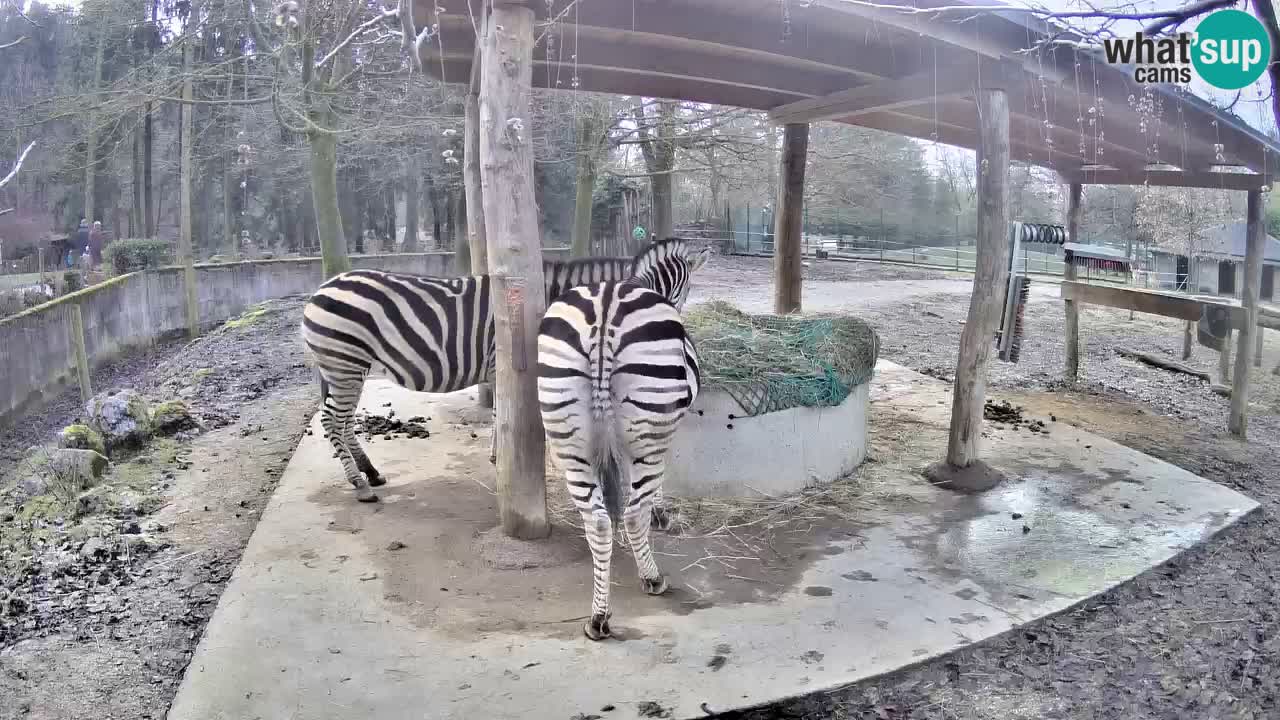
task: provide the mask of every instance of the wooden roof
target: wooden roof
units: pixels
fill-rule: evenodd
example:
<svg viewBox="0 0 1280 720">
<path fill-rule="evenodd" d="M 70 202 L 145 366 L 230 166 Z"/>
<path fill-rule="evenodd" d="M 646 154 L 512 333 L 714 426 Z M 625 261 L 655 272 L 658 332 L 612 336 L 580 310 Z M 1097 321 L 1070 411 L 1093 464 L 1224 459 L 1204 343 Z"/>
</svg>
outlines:
<svg viewBox="0 0 1280 720">
<path fill-rule="evenodd" d="M 1146 98 L 1158 111 L 1141 113 L 1145 91 L 1123 69 L 1107 65 L 1102 58 L 1059 43 L 1031 51 L 1052 28 L 1027 13 L 983 11 L 936 13 L 904 12 L 886 6 L 910 7 L 900 0 L 865 3 L 833 0 L 555 0 L 530 2 L 540 17 L 534 72 L 534 86 L 686 100 L 768 111 L 777 122 L 832 120 L 972 149 L 978 139 L 975 92 L 978 87 L 1003 87 L 1009 92 L 1011 157 L 1059 171 L 1068 182 L 1171 185 L 1256 189 L 1269 182 L 1280 164 L 1280 146 L 1236 117 L 1187 92 L 1163 85 L 1147 91 Z M 420 46 L 426 71 L 451 83 L 469 81 L 481 0 L 415 0 L 415 25 L 439 24 L 438 34 Z M 916 7 L 954 6 L 975 0 L 918 0 Z M 1058 39 L 1076 39 L 1054 27 Z"/>
</svg>

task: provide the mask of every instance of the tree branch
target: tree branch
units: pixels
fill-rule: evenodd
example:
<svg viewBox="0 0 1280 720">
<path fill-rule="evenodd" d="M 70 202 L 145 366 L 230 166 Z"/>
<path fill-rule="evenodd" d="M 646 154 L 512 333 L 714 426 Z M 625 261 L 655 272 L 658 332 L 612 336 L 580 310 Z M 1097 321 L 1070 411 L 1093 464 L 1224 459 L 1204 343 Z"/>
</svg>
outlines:
<svg viewBox="0 0 1280 720">
<path fill-rule="evenodd" d="M 1277 42 L 1280 42 L 1280 26 L 1277 22 L 1277 16 L 1272 0 L 1255 0 L 1255 7 L 1270 37 L 1273 50 L 1273 60 L 1268 66 L 1268 73 L 1272 86 L 1271 100 L 1273 115 L 1278 127 L 1280 127 L 1280 93 L 1275 92 L 1280 86 L 1280 58 L 1276 57 L 1275 49 Z"/>
<path fill-rule="evenodd" d="M 0 44 L 0 50 L 4 50 L 18 45 L 27 40 L 28 39 L 25 35 L 17 39 L 4 44 Z"/>
<path fill-rule="evenodd" d="M 24 161 L 31 149 L 35 146 L 36 142 L 33 140 L 19 156 L 16 163 L 12 169 L 7 175 L 0 179 L 0 188 L 2 188 L 15 178 L 20 170 Z"/>
<path fill-rule="evenodd" d="M 341 51 L 357 38 L 378 24 L 390 19 L 398 18 L 400 14 L 399 8 L 391 10 L 382 10 L 380 14 L 358 26 L 344 39 L 314 64 L 317 68 L 321 68 L 335 57 Z"/>
</svg>

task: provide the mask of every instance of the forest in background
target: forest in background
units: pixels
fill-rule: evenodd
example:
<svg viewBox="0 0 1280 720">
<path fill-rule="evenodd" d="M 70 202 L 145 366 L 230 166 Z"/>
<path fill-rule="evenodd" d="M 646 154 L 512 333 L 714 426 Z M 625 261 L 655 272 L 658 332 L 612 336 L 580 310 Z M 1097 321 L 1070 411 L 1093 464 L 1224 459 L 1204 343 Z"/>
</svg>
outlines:
<svg viewBox="0 0 1280 720">
<path fill-rule="evenodd" d="M 315 253 L 325 239 L 354 252 L 453 248 L 466 218 L 461 180 L 463 89 L 440 84 L 413 68 L 397 34 L 394 16 L 378 1 L 326 0 L 270 6 L 241 0 L 87 0 L 77 8 L 5 1 L 0 18 L 0 157 L 17 157 L 28 143 L 36 142 L 18 177 L 0 192 L 0 231 L 6 260 L 32 254 L 38 243 L 73 233 L 80 217 L 101 221 L 111 237 L 157 238 L 174 243 L 181 233 L 182 162 L 190 163 L 192 242 L 197 259 L 235 254 L 243 237 L 276 254 Z M 535 91 L 531 122 L 542 244 L 572 245 L 578 254 L 599 251 L 620 230 L 613 218 L 624 196 L 636 197 L 638 219 L 657 237 L 697 222 L 713 231 L 769 231 L 782 133 L 759 112 L 637 97 L 601 96 L 542 87 Z M 804 220 L 809 233 L 890 239 L 916 246 L 970 244 L 974 233 L 975 171 L 972 152 L 844 125 L 823 123 L 812 128 Z M 1217 191 L 1090 187 L 1085 198 L 1084 239 L 1121 245 L 1190 243 L 1197 229 L 1242 217 L 1241 199 Z M 1011 218 L 1041 222 L 1061 222 L 1062 190 L 1056 175 L 1015 161 L 1011 174 Z M 555 33 L 544 27 L 535 53 L 554 53 Z M 189 104 L 189 139 L 184 136 L 183 103 Z"/>
</svg>

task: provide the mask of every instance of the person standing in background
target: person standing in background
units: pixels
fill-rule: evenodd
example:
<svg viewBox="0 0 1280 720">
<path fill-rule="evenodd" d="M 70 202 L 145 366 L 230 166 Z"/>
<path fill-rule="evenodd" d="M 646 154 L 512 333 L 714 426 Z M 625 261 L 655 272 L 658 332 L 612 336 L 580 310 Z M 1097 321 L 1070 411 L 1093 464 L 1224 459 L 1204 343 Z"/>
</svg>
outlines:
<svg viewBox="0 0 1280 720">
<path fill-rule="evenodd" d="M 76 232 L 76 241 L 74 249 L 83 255 L 88 253 L 90 231 L 87 220 L 83 216 L 80 220 L 78 228 Z"/>
<path fill-rule="evenodd" d="M 92 228 L 89 232 L 88 244 L 90 256 L 89 270 L 95 271 L 101 266 L 103 259 L 103 253 L 104 235 L 100 221 L 95 221 Z"/>
</svg>

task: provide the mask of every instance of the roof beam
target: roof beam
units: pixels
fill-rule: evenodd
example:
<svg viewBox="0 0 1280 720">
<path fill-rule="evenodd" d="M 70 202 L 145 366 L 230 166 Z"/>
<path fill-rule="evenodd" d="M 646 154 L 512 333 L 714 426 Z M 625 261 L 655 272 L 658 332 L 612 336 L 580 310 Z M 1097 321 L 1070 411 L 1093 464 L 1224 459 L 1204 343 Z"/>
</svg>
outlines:
<svg viewBox="0 0 1280 720">
<path fill-rule="evenodd" d="M 1270 184 L 1272 179 L 1268 176 L 1257 174 L 1212 172 L 1203 170 L 1180 171 L 1174 170 L 1151 170 L 1138 172 L 1121 170 L 1100 169 L 1063 173 L 1064 182 L 1073 183 L 1103 185 L 1137 185 L 1202 188 L 1246 191 L 1259 189 Z"/>
<path fill-rule="evenodd" d="M 893 78 L 815 98 L 801 100 L 777 107 L 770 111 L 770 119 L 776 123 L 809 123 L 827 120 L 851 118 L 864 114 L 913 106 L 939 99 L 963 97 L 972 93 L 972 68 L 966 68 L 967 79 L 952 73 L 935 73 L 932 69 L 901 78 Z"/>
</svg>

